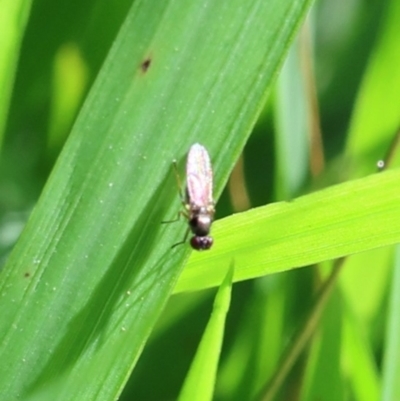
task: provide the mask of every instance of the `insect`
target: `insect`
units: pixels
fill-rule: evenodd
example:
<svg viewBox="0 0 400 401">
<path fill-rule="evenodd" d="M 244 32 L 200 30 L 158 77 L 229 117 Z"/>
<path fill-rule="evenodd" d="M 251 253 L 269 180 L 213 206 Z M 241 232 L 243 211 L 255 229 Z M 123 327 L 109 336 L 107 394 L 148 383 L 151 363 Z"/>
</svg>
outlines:
<svg viewBox="0 0 400 401">
<path fill-rule="evenodd" d="M 184 210 L 179 212 L 178 219 L 181 214 L 187 218 L 189 226 L 183 241 L 176 244 L 173 247 L 186 242 L 189 232 L 193 233 L 190 243 L 193 249 L 200 250 L 209 250 L 213 244 L 213 239 L 209 235 L 215 212 L 214 203 L 212 196 L 213 179 L 210 158 L 208 153 L 204 146 L 197 143 L 192 145 L 188 153 L 186 168 L 186 184 L 185 195 L 183 198 L 179 177 L 177 173 L 177 179 L 180 190 L 182 202 L 184 206 Z"/>
</svg>

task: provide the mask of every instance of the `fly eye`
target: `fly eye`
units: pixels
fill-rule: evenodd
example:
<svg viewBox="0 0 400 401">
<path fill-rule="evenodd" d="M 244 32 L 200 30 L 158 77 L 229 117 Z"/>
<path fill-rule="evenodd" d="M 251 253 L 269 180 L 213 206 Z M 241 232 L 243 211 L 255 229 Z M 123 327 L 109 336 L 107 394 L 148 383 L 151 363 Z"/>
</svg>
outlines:
<svg viewBox="0 0 400 401">
<path fill-rule="evenodd" d="M 190 243 L 193 249 L 200 250 L 206 250 L 210 249 L 213 244 L 213 239 L 210 237 L 204 236 L 206 237 L 194 236 L 193 236 L 190 241 Z"/>
</svg>

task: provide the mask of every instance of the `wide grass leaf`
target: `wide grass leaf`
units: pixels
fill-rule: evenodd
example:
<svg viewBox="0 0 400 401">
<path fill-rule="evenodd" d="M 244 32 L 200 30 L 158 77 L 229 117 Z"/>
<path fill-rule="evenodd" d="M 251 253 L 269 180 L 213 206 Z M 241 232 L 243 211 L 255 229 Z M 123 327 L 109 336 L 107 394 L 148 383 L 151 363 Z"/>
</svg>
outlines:
<svg viewBox="0 0 400 401">
<path fill-rule="evenodd" d="M 96 400 L 109 400 L 117 397 L 137 359 L 153 326 L 176 282 L 190 247 L 170 247 L 182 238 L 186 224 L 162 225 L 161 221 L 173 218 L 180 206 L 171 166 L 174 157 L 181 164 L 190 145 L 197 141 L 208 147 L 215 169 L 216 194 L 219 194 L 250 132 L 291 39 L 310 2 L 305 0 L 257 0 L 246 6 L 240 1 L 192 2 L 143 0 L 135 2 L 81 111 L 68 140 L 25 229 L 1 274 L 0 289 L 0 386 L 3 399 Z"/>
<path fill-rule="evenodd" d="M 235 265 L 234 281 L 249 279 L 296 268 L 400 242 L 400 195 L 398 189 L 400 185 L 400 170 L 397 169 L 348 182 L 287 202 L 280 202 L 231 216 L 216 222 L 214 231 L 215 245 L 213 252 L 205 255 L 192 254 L 175 290 L 176 292 L 200 289 L 217 285 L 224 276 L 223 266 L 234 261 Z"/>
</svg>

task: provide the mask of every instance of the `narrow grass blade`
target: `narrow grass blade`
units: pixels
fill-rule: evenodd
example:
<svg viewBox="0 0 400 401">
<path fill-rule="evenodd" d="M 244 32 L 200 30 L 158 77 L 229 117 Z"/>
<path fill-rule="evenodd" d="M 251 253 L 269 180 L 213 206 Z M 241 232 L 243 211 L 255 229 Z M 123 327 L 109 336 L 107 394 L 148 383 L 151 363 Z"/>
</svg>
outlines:
<svg viewBox="0 0 400 401">
<path fill-rule="evenodd" d="M 343 362 L 343 371 L 347 373 L 347 377 L 355 399 L 362 401 L 374 401 L 379 399 L 380 389 L 380 377 L 377 365 L 373 353 L 372 346 L 366 337 L 363 327 L 359 325 L 357 317 L 348 307 L 344 319 L 343 342 L 342 360 Z"/>
<path fill-rule="evenodd" d="M 0 145 L 1 145 L 7 118 L 9 105 L 12 93 L 13 85 L 18 63 L 20 48 L 22 40 L 25 30 L 25 26 L 28 19 L 31 6 L 31 0 L 2 0 L 0 3 L 0 24 L 1 28 L 0 55 Z"/>
<path fill-rule="evenodd" d="M 348 139 L 348 155 L 354 159 L 354 167 L 358 172 L 369 171 L 374 168 L 373 163 L 381 159 L 386 152 L 387 145 L 394 136 L 400 125 L 400 116 L 398 112 L 400 105 L 400 99 L 398 95 L 400 88 L 400 72 L 397 67 L 400 62 L 400 48 L 398 44 L 398 27 L 400 23 L 400 3 L 396 0 L 390 0 L 388 4 L 378 40 L 371 57 L 360 88 L 352 118 Z M 390 77 L 390 79 L 383 78 Z"/>
<path fill-rule="evenodd" d="M 216 374 L 221 350 L 224 332 L 226 315 L 229 309 L 231 294 L 231 289 L 233 272 L 233 268 L 231 267 L 220 287 L 214 302 L 213 311 L 190 369 L 179 397 L 179 401 L 208 401 L 213 399 L 214 387 L 216 378 Z"/>
<path fill-rule="evenodd" d="M 393 277 L 391 289 L 391 295 L 386 336 L 387 340 L 385 344 L 383 373 L 382 386 L 382 401 L 388 401 L 400 399 L 400 384 L 399 380 L 400 374 L 400 247 L 397 245 L 395 267 L 393 273 Z"/>
</svg>

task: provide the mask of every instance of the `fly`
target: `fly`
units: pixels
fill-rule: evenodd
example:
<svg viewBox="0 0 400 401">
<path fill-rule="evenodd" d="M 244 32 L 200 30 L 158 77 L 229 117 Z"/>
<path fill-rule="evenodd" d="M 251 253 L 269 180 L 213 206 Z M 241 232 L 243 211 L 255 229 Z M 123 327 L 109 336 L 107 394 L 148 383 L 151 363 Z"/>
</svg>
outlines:
<svg viewBox="0 0 400 401">
<path fill-rule="evenodd" d="M 174 247 L 185 242 L 190 231 L 194 234 L 190 240 L 192 248 L 198 250 L 209 250 L 213 244 L 213 238 L 209 235 L 215 212 L 214 201 L 212 197 L 213 177 L 211 164 L 209 155 L 204 146 L 197 143 L 191 146 L 188 154 L 186 168 L 186 184 L 185 197 L 181 199 L 185 209 L 179 213 L 185 216 L 188 221 L 189 227 L 185 235 L 184 240 L 174 245 Z M 181 193 L 180 183 L 178 173 L 177 176 L 178 185 Z"/>
</svg>

